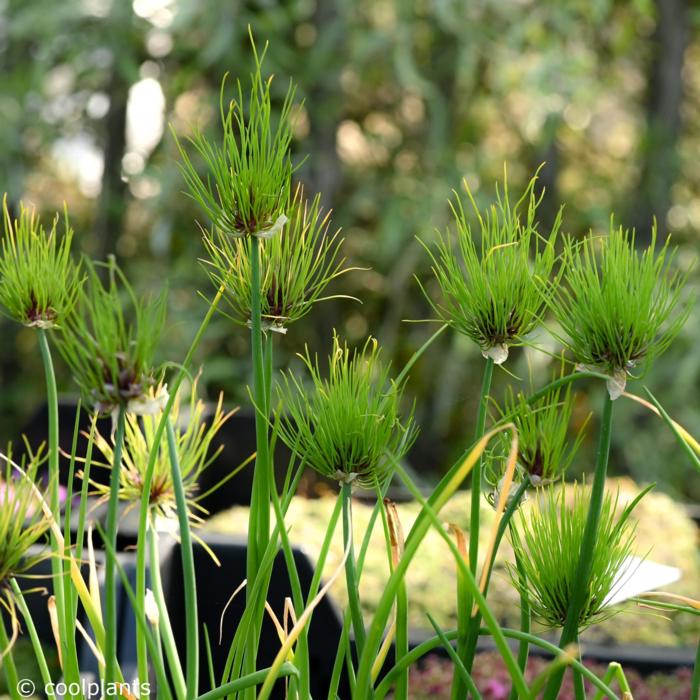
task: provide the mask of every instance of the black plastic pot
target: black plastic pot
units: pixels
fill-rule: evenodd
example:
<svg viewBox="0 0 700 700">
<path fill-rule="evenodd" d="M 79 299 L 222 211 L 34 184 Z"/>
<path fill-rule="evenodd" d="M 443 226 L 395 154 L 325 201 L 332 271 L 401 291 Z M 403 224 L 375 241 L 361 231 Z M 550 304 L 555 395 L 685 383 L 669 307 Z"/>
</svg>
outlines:
<svg viewBox="0 0 700 700">
<path fill-rule="evenodd" d="M 200 677 L 200 692 L 209 691 L 209 682 L 204 653 L 205 643 L 203 624 L 209 630 L 215 674 L 218 681 L 223 672 L 230 645 L 245 608 L 245 591 L 241 591 L 229 606 L 223 620 L 221 642 L 219 636 L 222 613 L 232 594 L 246 576 L 246 541 L 227 536 L 205 533 L 204 540 L 221 562 L 220 568 L 200 543 L 195 543 L 194 550 L 200 631 L 201 668 Z M 335 652 L 338 646 L 342 624 L 340 615 L 330 599 L 326 596 L 315 610 L 310 625 L 309 639 L 312 676 L 312 693 L 314 697 L 323 697 L 327 695 Z M 182 659 L 185 659 L 185 616 L 176 613 L 185 609 L 180 546 L 174 545 L 162 551 L 162 571 L 167 607 L 171 611 L 173 628 Z M 286 566 L 281 552 L 275 560 L 267 600 L 278 617 L 282 620 L 285 599 L 291 595 Z M 272 622 L 265 616 L 260 641 L 258 664 L 260 668 L 270 665 L 280 648 L 280 642 Z M 303 550 L 295 548 L 294 558 L 299 575 L 302 590 L 307 596 L 313 573 L 313 566 Z M 281 681 L 276 689 L 275 697 L 284 698 L 284 685 Z"/>
</svg>

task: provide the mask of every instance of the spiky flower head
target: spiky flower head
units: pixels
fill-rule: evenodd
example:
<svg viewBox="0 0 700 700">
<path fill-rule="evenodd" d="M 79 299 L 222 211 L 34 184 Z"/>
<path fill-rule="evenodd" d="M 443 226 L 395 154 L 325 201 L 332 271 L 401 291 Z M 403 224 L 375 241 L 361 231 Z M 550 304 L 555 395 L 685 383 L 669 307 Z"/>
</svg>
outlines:
<svg viewBox="0 0 700 700">
<path fill-rule="evenodd" d="M 566 486 L 556 487 L 552 485 L 539 491 L 539 499 L 527 513 L 520 511 L 517 520 L 517 527 L 511 531 L 512 544 L 525 574 L 521 580 L 516 567 L 510 566 L 509 571 L 514 586 L 527 594 L 532 612 L 536 619 L 547 627 L 557 628 L 564 625 L 572 596 L 577 584 L 578 563 L 590 504 L 590 491 L 576 484 Z M 634 502 L 617 518 L 618 495 L 606 494 L 603 500 L 599 527 L 592 555 L 590 583 L 586 590 L 586 600 L 577 623 L 580 631 L 615 614 L 615 610 L 605 604 L 614 591 L 624 564 L 632 552 L 635 526 L 629 519 Z"/>
<path fill-rule="evenodd" d="M 608 237 L 588 237 L 579 243 L 568 239 L 565 250 L 565 274 L 563 286 L 549 301 L 558 322 L 568 337 L 561 340 L 581 366 L 593 368 L 609 375 L 608 389 L 613 399 L 619 397 L 624 390 L 627 377 L 635 370 L 644 375 L 655 357 L 666 350 L 683 326 L 690 311 L 690 303 L 682 304 L 682 294 L 688 274 L 672 269 L 676 251 L 669 248 L 670 237 L 657 252 L 656 245 L 656 228 L 654 224 L 650 245 L 643 252 L 636 249 L 634 231 L 614 226 L 612 218 Z"/>
<path fill-rule="evenodd" d="M 330 215 L 322 211 L 319 194 L 309 202 L 304 197 L 303 189 L 298 187 L 285 207 L 290 216 L 283 233 L 270 239 L 260 250 L 260 291 L 263 328 L 285 333 L 289 324 L 301 318 L 309 312 L 313 304 L 327 298 L 322 295 L 329 282 L 349 270 L 343 267 L 345 260 L 340 257 L 341 232 L 329 233 Z M 250 320 L 253 276 L 251 267 L 250 238 L 232 237 L 219 231 L 203 236 L 209 258 L 204 263 L 210 277 L 217 288 L 223 285 L 231 310 L 231 318 L 238 323 L 247 324 Z"/>
<path fill-rule="evenodd" d="M 391 380 L 388 366 L 381 363 L 378 342 L 370 337 L 360 350 L 351 350 L 334 335 L 327 379 L 322 375 L 317 356 L 313 361 L 308 351 L 301 357 L 310 377 L 310 387 L 305 386 L 300 379 L 291 372 L 283 374 L 284 380 L 278 388 L 282 409 L 278 414 L 280 439 L 304 457 L 307 464 L 324 476 L 370 489 L 383 485 L 392 474 L 393 464 L 407 452 L 417 434 L 412 411 L 402 421 L 400 409 L 403 386 Z"/>
<path fill-rule="evenodd" d="M 184 488 L 193 522 L 201 521 L 195 510 L 202 510 L 197 503 L 202 495 L 198 493 L 198 484 L 200 476 L 217 457 L 224 446 L 213 447 L 213 443 L 220 428 L 235 412 L 223 410 L 223 393 L 219 398 L 213 411 L 209 416 L 205 403 L 197 397 L 195 380 L 188 404 L 185 409 L 181 408 L 180 394 L 176 398 L 170 413 L 170 419 L 176 427 L 182 424 L 182 429 L 176 432 L 176 446 Z M 140 505 L 147 468 L 157 429 L 162 417 L 162 410 L 142 417 L 127 413 L 124 449 L 120 474 L 119 498 L 131 507 Z M 150 487 L 149 503 L 152 515 L 159 520 L 172 521 L 176 516 L 176 505 L 172 479 L 171 464 L 167 450 L 158 450 Z M 95 444 L 105 458 L 104 468 L 112 468 L 114 453 L 114 436 L 105 437 L 98 432 L 95 436 Z M 109 495 L 109 486 L 96 482 L 91 482 L 98 494 L 106 500 Z M 162 387 L 150 387 L 148 396 L 154 399 L 162 392 Z"/>
<path fill-rule="evenodd" d="M 527 477 L 530 485 L 537 487 L 546 486 L 562 478 L 573 460 L 583 439 L 588 417 L 579 428 L 572 442 L 569 439 L 569 429 L 575 401 L 570 384 L 564 392 L 560 386 L 550 391 L 536 402 L 530 402 L 522 392 L 516 394 L 509 388 L 502 411 L 502 418 L 515 424 L 518 436 L 517 468 L 521 478 Z M 506 460 L 511 445 L 510 440 L 504 437 L 489 455 L 487 478 L 496 490 L 504 473 Z"/>
<path fill-rule="evenodd" d="M 465 180 L 464 186 L 478 223 L 478 235 L 470 222 L 458 194 L 450 204 L 456 227 L 456 242 L 450 233 L 439 234 L 435 251 L 423 242 L 432 262 L 432 269 L 443 296 L 442 302 L 434 302 L 426 292 L 428 301 L 441 319 L 477 343 L 485 357 L 489 357 L 499 364 L 506 361 L 509 347 L 522 344 L 523 340 L 540 322 L 545 303 L 553 288 L 552 273 L 556 259 L 554 246 L 561 222 L 560 211 L 549 234 L 544 238 L 537 229 L 536 212 L 542 197 L 536 197 L 534 176 L 519 201 L 512 205 L 506 178 L 502 188 L 496 187 L 496 203 L 481 213 Z"/>
<path fill-rule="evenodd" d="M 73 260 L 70 249 L 73 235 L 66 212 L 64 219 L 64 231 L 59 235 L 57 214 L 48 233 L 43 227 L 35 211 L 19 203 L 19 217 L 13 220 L 9 212 L 6 194 L 3 201 L 4 234 L 0 251 L 0 303 L 9 317 L 27 326 L 41 328 L 58 328 L 75 305 L 82 282 L 80 264 Z"/>
<path fill-rule="evenodd" d="M 246 95 L 239 79 L 236 83 L 237 98 L 224 107 L 225 78 L 222 84 L 220 102 L 223 141 L 221 145 L 211 143 L 200 131 L 188 139 L 205 165 L 206 174 L 201 174 L 178 140 L 182 160 L 181 169 L 191 197 L 199 204 L 219 232 L 232 236 L 253 236 L 268 238 L 279 232 L 289 216 L 284 207 L 289 203 L 290 182 L 293 169 L 289 152 L 292 135 L 292 127 L 290 117 L 295 91 L 291 81 L 275 127 L 272 122 L 271 78 L 263 79 L 262 64 L 267 46 L 259 57 L 251 34 L 251 41 L 256 67 L 250 78 L 250 89 Z"/>
<path fill-rule="evenodd" d="M 129 411 L 142 414 L 156 410 L 167 396 L 163 392 L 153 400 L 148 389 L 157 383 L 152 359 L 165 321 L 167 295 L 165 289 L 154 299 L 138 298 L 112 257 L 107 265 L 108 281 L 104 286 L 93 263 L 87 263 L 87 282 L 81 292 L 77 306 L 68 318 L 63 332 L 58 339 L 58 347 L 82 392 L 87 403 L 103 414 L 111 412 L 124 405 Z"/>
<path fill-rule="evenodd" d="M 13 462 L 11 445 L 6 452 L 0 456 L 0 548 L 0 603 L 9 613 L 15 628 L 16 618 L 14 607 L 14 597 L 10 584 L 12 579 L 22 578 L 40 561 L 48 556 L 47 552 L 34 551 L 30 549 L 43 539 L 51 523 L 41 506 L 41 500 L 48 501 L 48 492 L 40 489 L 36 484 L 38 471 L 45 459 L 43 446 L 35 453 L 29 450 L 28 458 L 19 465 Z M 0 650 L 0 659 L 7 650 Z"/>
</svg>

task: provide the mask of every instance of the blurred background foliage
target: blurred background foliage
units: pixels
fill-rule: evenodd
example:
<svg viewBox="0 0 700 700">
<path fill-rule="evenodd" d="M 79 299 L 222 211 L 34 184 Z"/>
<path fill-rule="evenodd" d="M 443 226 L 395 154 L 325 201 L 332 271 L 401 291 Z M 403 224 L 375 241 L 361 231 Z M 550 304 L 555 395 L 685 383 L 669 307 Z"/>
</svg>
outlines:
<svg viewBox="0 0 700 700">
<path fill-rule="evenodd" d="M 298 161 L 309 154 L 297 173 L 309 192 L 319 191 L 345 236 L 344 250 L 350 264 L 366 269 L 341 277 L 331 291 L 357 297 L 363 304 L 340 298 L 323 304 L 281 339 L 277 365 L 284 365 L 306 344 L 326 354 L 334 326 L 354 344 L 370 333 L 380 338 L 386 356 L 400 367 L 435 326 L 404 322 L 431 316 L 413 275 L 432 285 L 427 257 L 414 237 L 428 239 L 449 223 L 448 197 L 465 177 L 481 206 L 490 203 L 506 162 L 510 187 L 519 191 L 543 161 L 540 182 L 547 189 L 539 217 L 545 228 L 565 202 L 564 229 L 576 235 L 606 231 L 612 211 L 623 225 L 636 227 L 640 243 L 648 241 L 654 215 L 663 234 L 672 231 L 681 248 L 678 263 L 688 267 L 697 256 L 700 227 L 700 7 L 691 0 L 414 0 L 300 0 L 243 2 L 239 0 L 1 0 L 0 5 L 0 173 L 12 206 L 21 198 L 36 205 L 48 218 L 67 201 L 81 250 L 98 259 L 115 252 L 140 291 L 170 285 L 170 313 L 162 360 L 181 360 L 206 307 L 196 290 L 212 295 L 197 258 L 202 254 L 194 204 L 185 196 L 169 125 L 182 136 L 196 126 L 217 135 L 219 87 L 225 72 L 247 79 L 252 59 L 246 29 L 251 24 L 258 42 L 270 41 L 265 68 L 278 76 L 272 86 L 281 99 L 291 75 L 298 85 L 294 148 Z M 446 332 L 413 371 L 407 391 L 418 399 L 417 418 L 423 432 L 410 459 L 424 475 L 445 469 L 471 437 L 482 368 L 480 353 L 468 340 Z M 640 407 L 622 399 L 616 412 L 612 470 L 642 481 L 657 481 L 677 499 L 700 500 L 700 483 L 664 425 Z M 0 320 L 0 438 L 11 438 L 40 403 L 43 389 L 34 334 Z M 681 337 L 645 380 L 671 414 L 698 436 L 700 432 L 700 316 L 696 310 Z M 224 389 L 228 402 L 248 404 L 247 334 L 220 316 L 209 330 L 198 357 L 209 394 Z M 531 376 L 542 385 L 558 363 L 528 348 L 514 353 L 507 367 L 527 385 Z M 575 420 L 579 422 L 597 406 L 600 387 L 582 385 Z M 592 461 L 595 430 L 591 430 L 577 469 Z M 511 377 L 499 371 L 493 393 L 498 398 Z M 557 345 L 543 333 L 534 340 L 556 354 Z M 62 388 L 74 390 L 63 369 Z M 628 386 L 641 394 L 641 381 Z"/>
</svg>

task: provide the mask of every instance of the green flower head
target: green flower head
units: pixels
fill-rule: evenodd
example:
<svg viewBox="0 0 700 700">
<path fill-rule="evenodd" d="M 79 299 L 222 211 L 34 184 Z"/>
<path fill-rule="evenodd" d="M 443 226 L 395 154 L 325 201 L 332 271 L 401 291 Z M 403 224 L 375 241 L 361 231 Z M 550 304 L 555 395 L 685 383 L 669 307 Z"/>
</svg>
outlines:
<svg viewBox="0 0 700 700">
<path fill-rule="evenodd" d="M 340 232 L 329 233 L 330 214 L 323 212 L 318 195 L 310 202 L 304 198 L 303 189 L 298 186 L 285 208 L 289 215 L 289 220 L 280 234 L 268 241 L 260 249 L 260 286 L 262 327 L 285 334 L 289 324 L 305 316 L 316 302 L 329 298 L 322 295 L 331 280 L 348 271 L 340 254 Z M 231 310 L 231 318 L 238 323 L 247 324 L 250 320 L 253 276 L 251 267 L 250 238 L 232 237 L 218 231 L 205 235 L 204 240 L 209 257 L 204 263 L 209 276 L 217 288 L 223 285 Z"/>
<path fill-rule="evenodd" d="M 58 339 L 58 347 L 88 403 L 101 413 L 108 413 L 123 405 L 131 412 L 143 414 L 157 410 L 168 396 L 164 391 L 155 398 L 149 396 L 148 389 L 157 383 L 153 366 L 153 357 L 165 320 L 167 295 L 165 289 L 155 300 L 137 298 L 127 280 L 112 258 L 107 267 L 109 282 L 104 286 L 93 264 L 87 263 L 88 278 L 75 309 L 67 320 L 63 334 Z"/>
<path fill-rule="evenodd" d="M 553 628 L 562 627 L 566 620 L 569 604 L 576 586 L 579 558 L 590 502 L 589 490 L 576 485 L 568 486 L 564 484 L 560 487 L 550 486 L 539 491 L 539 498 L 527 512 L 520 511 L 516 527 L 511 530 L 513 546 L 526 575 L 521 579 L 515 566 L 509 566 L 511 578 L 516 588 L 527 594 L 533 614 L 540 623 Z M 625 509 L 620 517 L 615 517 L 619 499 L 608 494 L 603 501 L 599 527 L 592 555 L 591 580 L 586 592 L 587 597 L 578 622 L 579 631 L 614 615 L 615 611 L 605 604 L 615 589 L 626 561 L 632 552 L 635 527 L 628 518 L 634 503 Z"/>
<path fill-rule="evenodd" d="M 278 412 L 279 433 L 283 442 L 303 456 L 307 464 L 324 476 L 370 489 L 383 485 L 391 476 L 394 463 L 406 453 L 417 435 L 412 412 L 403 421 L 399 415 L 403 387 L 390 379 L 389 368 L 380 362 L 380 352 L 376 340 L 369 338 L 361 350 L 351 351 L 334 336 L 333 352 L 329 359 L 329 377 L 323 378 L 317 359 L 312 360 L 308 352 L 302 358 L 310 376 L 311 386 L 307 387 L 291 372 L 284 375 L 284 383 L 277 389 L 285 412 Z"/>
<path fill-rule="evenodd" d="M 8 316 L 27 326 L 41 328 L 59 328 L 74 306 L 83 280 L 79 265 L 74 262 L 70 250 L 73 234 L 66 215 L 64 221 L 64 231 L 61 236 L 58 231 L 58 215 L 53 221 L 51 229 L 46 232 L 34 210 L 27 208 L 20 202 L 19 218 L 13 220 L 9 212 L 6 195 L 3 201 L 4 235 L 0 251 L 0 302 Z"/>
<path fill-rule="evenodd" d="M 272 123 L 271 78 L 263 79 L 262 67 L 265 51 L 259 57 L 251 34 L 251 42 L 255 60 L 255 70 L 250 79 L 250 89 L 246 95 L 241 84 L 237 81 L 237 98 L 224 108 L 224 95 L 225 79 L 221 87 L 220 109 L 224 143 L 220 145 L 211 144 L 199 131 L 189 141 L 205 165 L 206 174 L 201 174 L 175 136 L 182 159 L 181 170 L 191 196 L 201 207 L 219 232 L 232 236 L 254 236 L 269 238 L 279 231 L 288 219 L 288 213 L 285 208 L 289 201 L 290 183 L 293 170 L 289 152 L 292 136 L 291 113 L 295 91 L 291 82 L 275 127 Z"/>
<path fill-rule="evenodd" d="M 14 594 L 11 587 L 11 581 L 27 575 L 36 564 L 50 555 L 47 551 L 32 551 L 31 547 L 43 541 L 51 521 L 42 508 L 41 501 L 48 501 L 48 493 L 37 486 L 39 469 L 45 460 L 43 446 L 36 452 L 28 451 L 29 457 L 19 465 L 13 463 L 11 445 L 6 452 L 0 456 L 2 463 L 0 467 L 0 604 L 8 610 L 14 626 L 16 619 L 14 610 L 15 606 Z M 6 651 L 0 649 L 0 660 Z"/>
<path fill-rule="evenodd" d="M 552 390 L 535 403 L 530 403 L 523 393 L 514 394 L 512 388 L 507 395 L 501 418 L 515 424 L 518 436 L 518 447 L 517 468 L 523 478 L 527 476 L 531 485 L 535 487 L 545 486 L 562 478 L 575 456 L 583 438 L 587 419 L 579 429 L 573 441 L 569 441 L 568 434 L 575 400 L 569 384 L 563 394 L 561 386 Z M 487 478 L 496 489 L 504 473 L 506 458 L 510 448 L 510 439 L 503 437 L 498 446 L 489 456 Z"/>
<path fill-rule="evenodd" d="M 186 496 L 190 511 L 190 517 L 195 523 L 201 521 L 195 509 L 203 510 L 197 505 L 199 477 L 219 454 L 222 448 L 210 449 L 220 429 L 233 413 L 224 411 L 222 394 L 211 415 L 207 415 L 205 403 L 197 397 L 197 381 L 195 380 L 188 405 L 183 410 L 179 394 L 170 413 L 170 420 L 175 424 L 186 423 L 183 429 L 176 433 L 176 448 Z M 127 415 L 125 434 L 125 444 L 120 475 L 119 498 L 128 503 L 130 507 L 138 506 L 142 498 L 144 479 L 157 428 L 162 417 L 162 409 L 145 416 Z M 154 516 L 172 521 L 176 518 L 176 506 L 170 461 L 167 450 L 159 450 L 157 456 L 151 482 L 149 501 L 151 512 Z M 113 436 L 107 437 L 97 433 L 94 442 L 105 458 L 104 468 L 112 468 L 114 453 Z M 96 482 L 92 484 L 100 496 L 107 500 L 110 486 Z M 149 397 L 155 401 L 162 391 L 161 386 L 149 388 Z"/>
<path fill-rule="evenodd" d="M 539 233 L 535 217 L 540 200 L 535 195 L 536 176 L 530 182 L 521 198 L 512 206 L 506 179 L 502 189 L 497 188 L 497 201 L 482 215 L 465 180 L 464 186 L 478 222 L 479 242 L 458 195 L 450 205 L 456 226 L 456 242 L 449 233 L 439 234 L 436 249 L 432 250 L 423 242 L 432 262 L 432 269 L 443 296 L 442 302 L 433 302 L 427 294 L 428 301 L 441 319 L 477 343 L 485 357 L 489 357 L 499 365 L 507 359 L 508 348 L 522 343 L 525 336 L 539 325 L 546 298 L 551 295 L 553 286 L 551 277 L 556 259 L 554 245 L 561 222 L 561 211 L 557 216 L 550 234 L 545 238 Z"/>
<path fill-rule="evenodd" d="M 656 251 L 656 227 L 653 228 L 651 244 L 643 251 L 635 249 L 635 232 L 615 227 L 612 220 L 608 237 L 589 237 L 580 243 L 568 239 L 565 251 L 565 274 L 563 287 L 548 300 L 558 322 L 569 338 L 561 340 L 570 350 L 579 364 L 609 374 L 608 388 L 612 398 L 617 398 L 624 390 L 627 376 L 638 367 L 642 375 L 647 371 L 654 358 L 666 350 L 683 326 L 691 309 L 690 303 L 682 304 L 682 294 L 688 275 L 671 269 L 676 251 L 669 249 L 669 238 L 660 250 Z"/>
</svg>

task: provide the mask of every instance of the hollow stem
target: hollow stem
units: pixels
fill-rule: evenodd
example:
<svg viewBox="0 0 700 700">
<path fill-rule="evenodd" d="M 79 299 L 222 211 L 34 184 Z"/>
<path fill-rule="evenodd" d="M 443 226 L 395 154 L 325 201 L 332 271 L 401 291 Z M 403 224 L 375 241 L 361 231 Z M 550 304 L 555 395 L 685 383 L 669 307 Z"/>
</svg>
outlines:
<svg viewBox="0 0 700 700">
<path fill-rule="evenodd" d="M 361 611 L 358 589 L 359 582 L 357 576 L 353 543 L 351 484 L 343 483 L 340 496 L 343 500 L 343 525 L 344 545 L 349 551 L 345 565 L 346 580 L 350 613 L 358 658 L 362 655 L 366 637 L 364 623 Z"/>
<path fill-rule="evenodd" d="M 526 575 L 520 555 L 516 549 L 515 554 L 515 561 L 519 579 L 520 589 L 520 602 L 521 632 L 528 634 L 530 632 L 531 620 L 531 613 L 528 594 L 526 587 Z M 524 676 L 525 675 L 529 654 L 529 643 L 527 637 L 522 637 L 519 642 L 518 653 L 518 664 Z M 518 696 L 517 689 L 513 686 L 509 696 L 509 700 L 517 700 Z"/>
<path fill-rule="evenodd" d="M 191 700 L 197 695 L 199 676 L 199 650 L 196 582 L 192 541 L 186 498 L 179 462 L 174 429 L 170 420 L 166 427 L 173 486 L 176 502 L 179 528 L 183 574 L 186 630 L 186 699 Z"/>
<path fill-rule="evenodd" d="M 470 525 L 469 560 L 470 568 L 473 574 L 477 574 L 479 535 L 481 489 L 483 458 L 480 458 L 474 467 L 472 475 Z M 476 442 L 484 436 L 488 403 L 488 399 L 491 387 L 494 364 L 492 358 L 487 358 L 484 369 L 474 440 Z"/>
<path fill-rule="evenodd" d="M 105 661 L 105 678 L 108 688 L 114 688 L 114 683 L 118 680 L 116 676 L 117 660 L 117 608 L 116 585 L 116 552 L 118 516 L 118 501 L 119 495 L 121 462 L 124 439 L 126 410 L 123 405 L 118 408 L 117 427 L 115 437 L 114 455 L 111 473 L 105 537 L 108 544 L 106 555 L 105 574 L 105 649 L 104 653 Z M 108 697 L 117 697 L 115 692 Z"/>
<path fill-rule="evenodd" d="M 470 517 L 469 546 L 469 567 L 473 576 L 477 579 L 480 520 L 481 488 L 483 459 L 480 457 L 472 470 Z M 470 640 L 470 624 L 473 599 L 465 582 L 460 575 L 457 585 L 458 636 L 457 645 L 457 653 L 460 659 L 467 662 L 469 656 Z M 494 363 L 491 358 L 487 358 L 485 362 L 478 408 L 476 426 L 474 436 L 474 443 L 484 436 L 489 396 L 493 375 Z M 460 674 L 455 674 L 452 689 L 452 700 L 460 700 L 466 696 L 467 688 Z M 471 673 L 471 663 L 465 663 L 466 670 Z M 476 624 L 475 629 L 479 630 Z"/>
<path fill-rule="evenodd" d="M 413 664 L 432 650 L 440 647 L 443 643 L 439 636 L 435 636 L 414 647 L 407 655 L 397 661 L 396 665 L 386 674 L 377 687 L 375 696 L 377 700 L 382 700 L 387 694 L 401 669 Z M 506 628 L 499 629 L 504 637 L 516 640 L 527 639 L 530 644 L 546 651 L 556 657 L 562 652 L 557 646 L 532 634 Z M 608 684 L 609 678 L 600 679 L 589 669 L 583 665 L 576 659 L 571 664 L 581 675 L 602 692 L 606 700 L 621 700 Z M 458 632 L 454 630 L 443 633 L 448 640 L 456 640 Z M 487 628 L 481 628 L 480 635 L 492 635 L 491 630 Z M 521 694 L 521 698 L 531 697 L 524 690 Z"/>
<path fill-rule="evenodd" d="M 489 561 L 485 562 L 487 572 L 485 581 L 484 594 L 486 596 L 489 588 L 491 576 L 496 556 L 506 529 L 509 525 L 514 514 L 518 507 L 529 484 L 529 476 L 526 475 L 508 504 L 500 521 L 492 553 Z M 482 618 L 480 611 L 479 611 L 469 620 L 468 641 L 465 657 L 462 659 L 466 669 L 471 672 L 475 655 Z"/>
<path fill-rule="evenodd" d="M 53 700 L 55 696 L 51 684 L 51 677 L 42 645 L 40 640 L 32 617 L 26 602 L 16 579 L 12 578 L 10 584 L 14 595 L 23 617 L 26 630 L 28 632 L 32 645 L 34 654 L 44 686 L 44 692 L 49 700 Z"/>
<path fill-rule="evenodd" d="M 57 389 L 52 359 L 47 335 L 45 329 L 38 329 L 38 340 L 45 376 L 48 417 L 48 460 L 49 482 L 49 502 L 54 519 L 57 523 L 61 524 L 60 511 L 59 488 L 59 451 L 58 436 L 59 426 Z M 53 589 L 59 614 L 59 622 L 62 650 L 65 654 L 65 646 L 66 634 L 64 612 L 64 604 L 65 598 L 62 566 L 63 556 L 60 545 L 53 531 L 51 531 L 51 546 L 53 555 L 51 559 Z"/>
<path fill-rule="evenodd" d="M 594 477 L 590 499 L 590 504 L 575 577 L 575 585 L 567 611 L 567 615 L 559 644 L 561 650 L 578 639 L 580 616 L 585 603 L 591 575 L 592 557 L 597 534 L 604 494 L 612 430 L 613 402 L 606 390 L 604 401 Z M 545 689 L 544 700 L 555 700 L 559 693 L 565 669 L 563 668 L 553 673 Z"/>
<path fill-rule="evenodd" d="M 260 240 L 256 237 L 251 237 L 250 257 L 252 282 L 251 297 L 251 353 L 253 369 L 253 394 L 255 406 L 256 457 L 251 496 L 248 533 L 246 601 L 248 605 L 255 605 L 256 609 L 246 643 L 246 672 L 251 673 L 255 670 L 259 635 L 262 622 L 263 608 L 266 592 L 257 598 L 252 597 L 253 585 L 258 575 L 261 560 L 269 542 L 270 532 L 270 498 L 273 481 L 269 450 L 268 418 L 267 411 L 269 404 L 266 376 L 266 366 L 261 323 L 260 268 Z M 246 690 L 246 698 L 254 698 L 254 689 L 250 688 Z"/>
<path fill-rule="evenodd" d="M 146 539 L 149 507 L 151 492 L 151 485 L 157 457 L 159 453 L 163 433 L 180 386 L 190 367 L 195 352 L 200 343 L 224 293 L 225 289 L 222 284 L 213 299 L 197 331 L 184 360 L 172 383 L 170 394 L 156 429 L 151 446 L 146 471 L 144 475 L 139 513 L 139 521 L 137 545 L 136 590 L 136 600 L 145 600 L 146 590 L 146 554 L 148 549 Z M 148 668 L 147 643 L 144 635 L 137 635 L 136 644 L 138 672 L 141 683 L 147 682 L 149 678 Z M 90 441 L 88 449 L 92 450 L 92 441 Z"/>
<path fill-rule="evenodd" d="M 258 237 L 251 237 L 251 248 L 252 292 L 251 299 L 251 350 L 253 369 L 253 392 L 255 404 L 256 449 L 257 453 L 254 473 L 250 515 L 251 519 L 249 531 L 255 543 L 252 549 L 249 541 L 248 568 L 248 579 L 249 583 L 255 580 L 260 554 L 265 548 L 269 539 L 270 521 L 270 475 L 268 429 L 268 417 L 264 414 L 267 404 L 265 374 L 266 374 L 261 323 L 260 274 L 260 243 Z"/>
<path fill-rule="evenodd" d="M 186 696 L 186 683 L 175 641 L 170 619 L 165 600 L 160 573 L 160 561 L 158 543 L 158 535 L 153 527 L 149 526 L 148 537 L 150 560 L 151 583 L 159 614 L 159 621 L 158 626 L 172 677 L 177 700 L 183 700 Z"/>
</svg>

